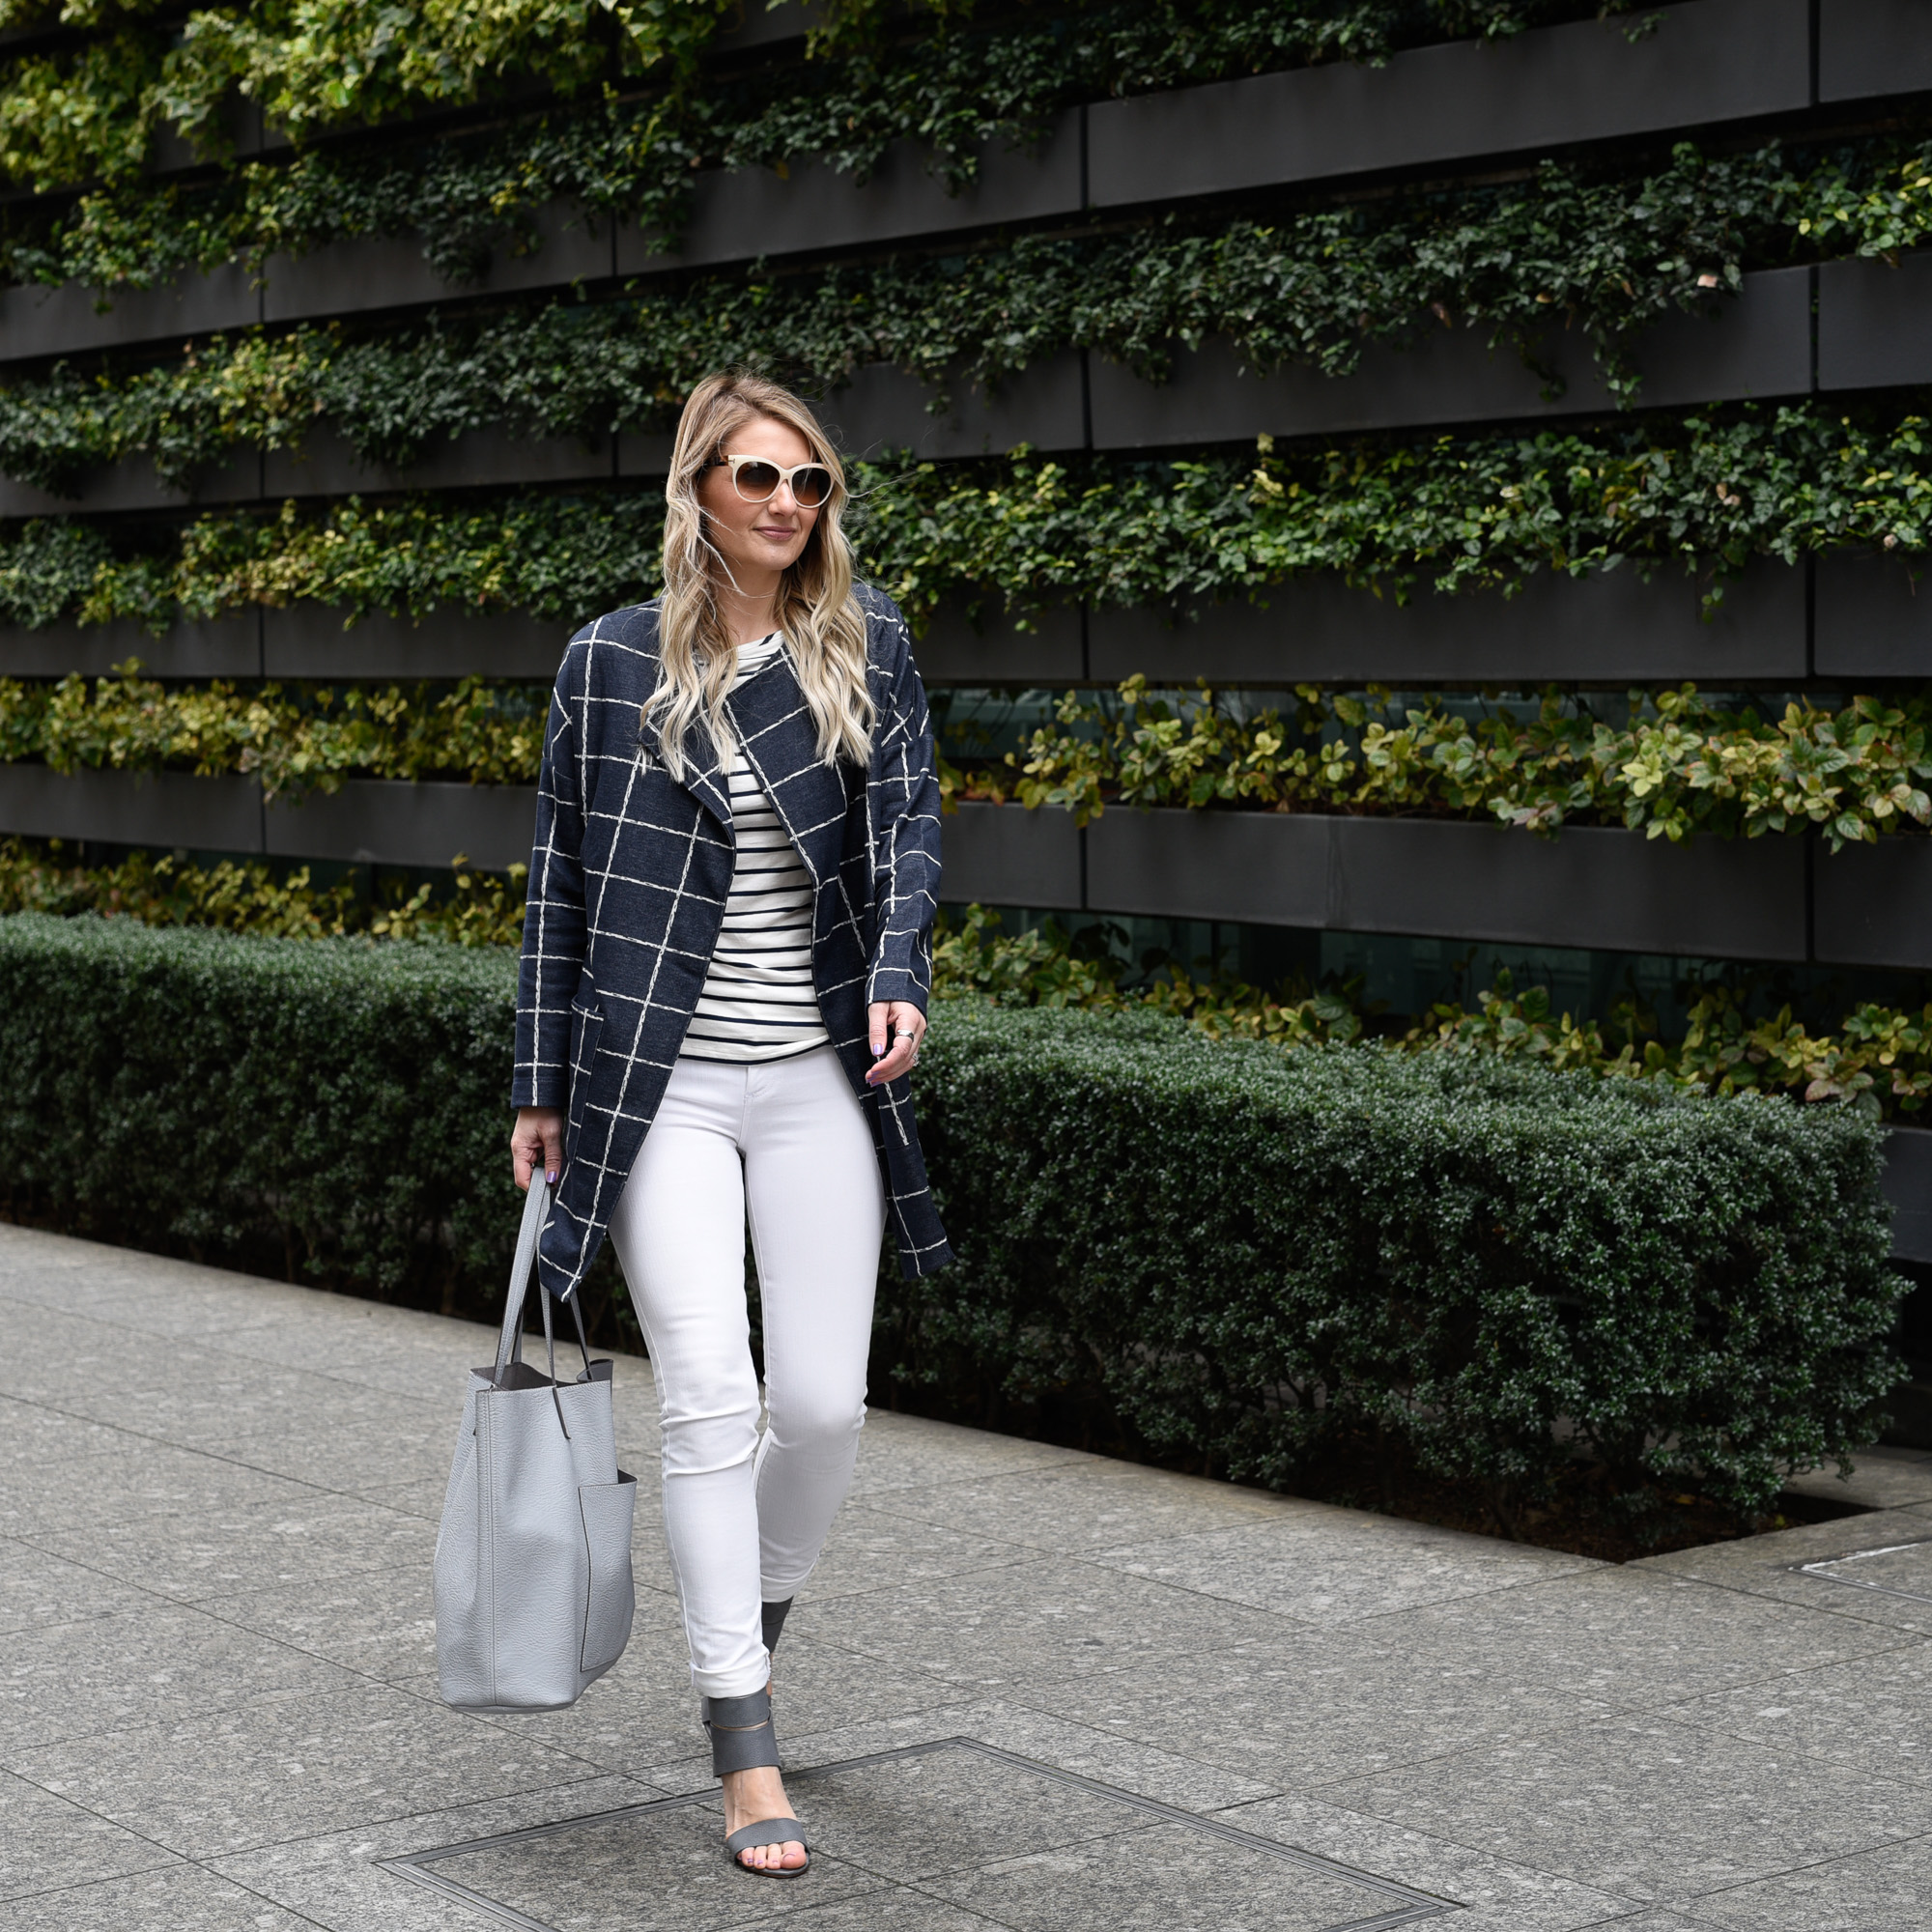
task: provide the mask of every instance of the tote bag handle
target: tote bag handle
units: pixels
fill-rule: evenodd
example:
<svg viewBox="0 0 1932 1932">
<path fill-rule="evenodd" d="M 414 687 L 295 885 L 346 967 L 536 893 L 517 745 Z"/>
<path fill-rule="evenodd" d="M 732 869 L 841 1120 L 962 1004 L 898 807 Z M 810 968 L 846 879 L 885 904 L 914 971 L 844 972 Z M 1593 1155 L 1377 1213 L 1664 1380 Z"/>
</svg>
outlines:
<svg viewBox="0 0 1932 1932">
<path fill-rule="evenodd" d="M 492 1383 L 500 1387 L 512 1364 L 521 1364 L 523 1316 L 539 1242 L 554 1196 L 549 1182 L 533 1174 L 528 1189 L 510 1278 Z M 552 1382 L 555 1380 L 554 1347 L 548 1293 L 539 1286 L 537 1291 L 541 1304 Z M 568 1300 L 574 1317 L 584 1365 L 582 1380 L 590 1379 L 590 1362 L 581 1307 L 575 1295 Z"/>
</svg>

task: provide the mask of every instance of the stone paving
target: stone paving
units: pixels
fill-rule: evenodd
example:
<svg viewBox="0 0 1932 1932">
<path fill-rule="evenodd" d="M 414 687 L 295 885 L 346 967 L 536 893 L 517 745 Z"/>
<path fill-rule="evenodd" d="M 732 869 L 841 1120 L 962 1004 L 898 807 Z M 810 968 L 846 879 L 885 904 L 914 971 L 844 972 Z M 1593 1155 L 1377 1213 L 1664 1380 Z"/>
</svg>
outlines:
<svg viewBox="0 0 1932 1932">
<path fill-rule="evenodd" d="M 482 1928 L 980 1932 L 1318 1932 L 1422 1922 L 1555 1932 L 1614 1923 L 1630 1932 L 1920 1932 L 1932 1890 L 1932 1458 L 1888 1455 L 1860 1474 L 1874 1515 L 1619 1567 L 1170 1475 L 1040 1445 L 880 1413 L 866 1429 L 859 1484 L 781 1650 L 777 1694 L 795 1797 L 823 1845 L 811 1875 L 781 1886 L 726 1866 L 655 1520 L 639 1501 L 638 1629 L 623 1662 L 567 1714 L 484 1720 L 448 1712 L 435 1694 L 428 1572 L 465 1370 L 490 1353 L 479 1328 L 25 1231 L 0 1228 L 0 1931 Z M 625 1465 L 649 1475 L 656 1454 L 648 1365 L 623 1360 L 616 1377 Z"/>
</svg>

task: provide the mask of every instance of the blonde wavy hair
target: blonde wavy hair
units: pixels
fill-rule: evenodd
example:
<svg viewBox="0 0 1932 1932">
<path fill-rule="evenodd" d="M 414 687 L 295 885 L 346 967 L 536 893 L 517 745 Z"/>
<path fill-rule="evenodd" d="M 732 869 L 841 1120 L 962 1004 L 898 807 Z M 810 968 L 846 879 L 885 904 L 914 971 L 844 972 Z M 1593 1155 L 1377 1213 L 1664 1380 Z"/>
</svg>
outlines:
<svg viewBox="0 0 1932 1932">
<path fill-rule="evenodd" d="M 685 775 L 684 746 L 693 725 L 702 725 L 723 764 L 730 757 L 730 732 L 724 700 L 735 674 L 735 645 L 720 615 L 716 591 L 729 568 L 710 538 L 696 490 L 703 466 L 729 453 L 729 440 L 750 421 L 763 416 L 794 429 L 833 477 L 833 489 L 798 559 L 783 574 L 775 601 L 775 619 L 788 643 L 799 683 L 815 724 L 820 757 L 829 766 L 841 756 L 861 765 L 868 759 L 875 708 L 867 684 L 867 622 L 853 591 L 852 555 L 840 524 L 848 493 L 840 460 L 807 404 L 781 385 L 755 375 L 728 370 L 708 376 L 691 392 L 680 417 L 668 482 L 659 629 L 661 670 L 658 685 L 643 708 L 644 722 L 655 725 L 666 769 L 680 782 Z"/>
</svg>

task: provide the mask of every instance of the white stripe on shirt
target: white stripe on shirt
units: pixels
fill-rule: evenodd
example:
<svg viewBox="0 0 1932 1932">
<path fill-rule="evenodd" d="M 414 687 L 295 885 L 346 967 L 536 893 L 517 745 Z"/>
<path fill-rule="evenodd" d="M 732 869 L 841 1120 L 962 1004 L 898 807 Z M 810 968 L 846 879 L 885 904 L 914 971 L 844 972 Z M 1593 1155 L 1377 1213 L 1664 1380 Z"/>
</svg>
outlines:
<svg viewBox="0 0 1932 1932">
<path fill-rule="evenodd" d="M 734 868 L 718 940 L 681 1052 L 684 1056 L 743 1063 L 781 1059 L 828 1043 L 812 978 L 813 888 L 808 872 L 742 749 L 734 741 L 726 783 L 735 843 Z M 781 635 L 777 633 L 739 647 L 734 690 L 776 659 L 784 648 Z"/>
</svg>

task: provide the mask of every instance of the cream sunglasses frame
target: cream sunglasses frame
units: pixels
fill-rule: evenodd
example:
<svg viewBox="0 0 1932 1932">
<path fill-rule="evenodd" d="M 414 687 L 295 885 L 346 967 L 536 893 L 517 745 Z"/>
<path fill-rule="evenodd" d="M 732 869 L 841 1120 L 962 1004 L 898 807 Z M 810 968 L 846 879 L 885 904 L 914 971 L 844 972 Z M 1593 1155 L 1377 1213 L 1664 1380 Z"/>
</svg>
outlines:
<svg viewBox="0 0 1932 1932">
<path fill-rule="evenodd" d="M 819 509 L 829 502 L 838 486 L 836 476 L 828 465 L 815 459 L 788 467 L 778 464 L 768 458 L 747 454 L 727 454 L 711 460 L 700 467 L 699 475 L 716 467 L 729 467 L 734 493 L 742 501 L 754 504 L 769 502 L 781 485 L 791 487 L 794 497 L 801 508 Z M 742 468 L 751 464 L 764 464 L 778 471 L 779 477 L 771 492 L 762 497 L 748 497 L 740 485 L 739 474 Z M 792 479 L 805 469 L 816 469 L 827 477 L 827 493 L 817 503 L 808 504 L 799 497 Z"/>
</svg>

